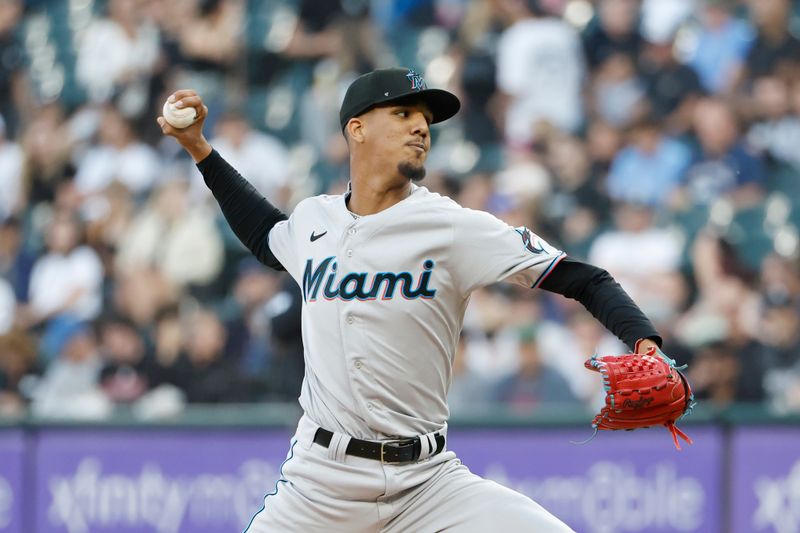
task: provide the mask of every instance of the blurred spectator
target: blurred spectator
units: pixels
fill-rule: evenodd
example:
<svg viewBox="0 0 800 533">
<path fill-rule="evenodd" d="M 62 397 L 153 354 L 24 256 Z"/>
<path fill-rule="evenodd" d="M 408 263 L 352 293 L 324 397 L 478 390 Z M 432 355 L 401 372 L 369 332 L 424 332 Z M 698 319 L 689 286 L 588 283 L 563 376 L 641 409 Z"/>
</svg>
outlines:
<svg viewBox="0 0 800 533">
<path fill-rule="evenodd" d="M 551 367 L 559 371 L 560 375 L 566 379 L 573 394 L 588 406 L 594 408 L 603 405 L 605 393 L 601 382 L 593 375 L 587 372 L 580 372 L 575 369 L 582 369 L 585 361 L 594 354 L 609 355 L 624 353 L 630 350 L 622 342 L 607 330 L 581 306 L 573 301 L 556 296 L 553 300 L 556 306 L 562 307 L 558 316 L 539 322 L 537 329 L 537 340 L 542 360 Z"/>
<path fill-rule="evenodd" d="M 99 348 L 103 358 L 103 365 L 100 372 L 99 383 L 106 396 L 113 402 L 119 404 L 131 403 L 141 397 L 155 383 L 153 363 L 149 345 L 132 320 L 121 316 L 109 315 L 101 319 L 98 326 L 100 343 Z"/>
<path fill-rule="evenodd" d="M 792 413 L 796 413 L 800 412 L 800 365 L 795 365 L 790 372 L 785 374 L 785 383 L 781 388 L 780 393 L 776 394 L 772 402 L 772 407 L 779 414 Z"/>
<path fill-rule="evenodd" d="M 300 0 L 296 24 L 288 42 L 281 52 L 282 57 L 292 66 L 290 71 L 294 78 L 309 77 L 307 89 L 295 95 L 287 94 L 283 107 L 294 113 L 294 106 L 298 106 L 299 132 L 304 141 L 311 144 L 319 158 L 314 168 L 315 184 L 307 188 L 309 194 L 329 191 L 330 186 L 346 174 L 349 156 L 338 120 L 338 109 L 347 86 L 359 74 L 386 63 L 405 63 L 409 67 L 415 67 L 417 63 L 397 56 L 385 45 L 390 34 L 399 36 L 399 43 L 414 44 L 414 31 L 400 22 L 390 25 L 384 32 L 376 23 L 379 17 L 371 17 L 373 8 L 383 6 L 392 9 L 398 3 L 388 2 L 379 3 L 362 0 L 317 2 L 313 0 Z"/>
<path fill-rule="evenodd" d="M 784 411 L 790 408 L 797 410 L 800 405 L 796 403 L 796 390 L 800 367 L 800 314 L 800 306 L 797 301 L 790 299 L 787 294 L 773 293 L 764 295 L 762 302 L 759 343 L 752 351 L 751 357 L 757 362 L 757 366 L 749 368 L 753 375 L 763 375 L 763 385 L 772 406 Z"/>
<path fill-rule="evenodd" d="M 746 135 L 747 143 L 776 162 L 787 164 L 800 171 L 800 127 L 800 81 L 794 84 L 794 94 L 790 94 L 790 88 L 785 81 L 776 76 L 764 76 L 753 81 L 752 93 L 755 119 Z"/>
<path fill-rule="evenodd" d="M 628 54 L 616 53 L 607 57 L 597 68 L 590 87 L 592 112 L 600 119 L 609 123 L 616 127 L 624 127 L 629 125 L 645 112 L 645 88 L 642 80 L 638 77 L 633 59 Z"/>
<path fill-rule="evenodd" d="M 500 0 L 498 4 L 509 25 L 500 37 L 497 50 L 497 85 L 506 100 L 504 119 L 505 142 L 514 147 L 526 147 L 534 141 L 542 123 L 551 124 L 559 129 L 571 132 L 576 131 L 583 123 L 583 109 L 581 95 L 584 73 L 584 63 L 579 36 L 575 30 L 564 21 L 546 15 L 535 0 Z"/>
<path fill-rule="evenodd" d="M 320 155 L 314 170 L 317 191 L 324 191 L 335 180 L 347 175 L 349 162 L 349 152 L 338 119 L 338 110 L 344 90 L 337 76 L 339 69 L 332 61 L 326 61 L 314 70 L 309 87 L 299 102 L 299 134 Z M 295 183 L 296 188 L 301 184 Z"/>
<path fill-rule="evenodd" d="M 98 386 L 99 375 L 103 364 L 94 333 L 87 323 L 75 322 L 64 331 L 60 346 L 56 348 L 57 357 L 47 368 L 34 391 L 31 408 L 33 413 L 38 416 L 52 418 L 97 419 L 104 418 L 110 413 L 112 406 Z"/>
<path fill-rule="evenodd" d="M 589 251 L 589 262 L 605 269 L 612 275 L 647 315 L 670 315 L 676 313 L 683 302 L 682 291 L 678 290 L 682 285 L 678 271 L 681 263 L 682 242 L 674 232 L 654 226 L 654 211 L 644 204 L 620 203 L 615 206 L 613 212 L 615 228 L 601 233 L 593 243 Z"/>
<path fill-rule="evenodd" d="M 74 214 L 63 211 L 56 211 L 48 225 L 46 235 L 46 252 L 36 260 L 31 275 L 29 291 L 30 301 L 27 320 L 32 324 L 37 324 L 59 316 L 69 316 L 90 321 L 100 313 L 102 302 L 101 288 L 104 276 L 102 265 L 95 251 L 83 243 L 83 224 Z"/>
<path fill-rule="evenodd" d="M 503 379 L 496 385 L 494 397 L 516 411 L 524 413 L 528 413 L 537 408 L 550 404 L 574 404 L 579 402 L 572 392 L 570 385 L 559 372 L 543 361 L 536 342 L 536 334 L 533 328 L 527 328 L 519 332 L 520 340 L 518 353 L 519 361 L 519 368 L 514 374 Z"/>
<path fill-rule="evenodd" d="M 736 18 L 733 12 L 733 0 L 703 0 L 699 15 L 699 25 L 693 28 L 692 45 L 691 49 L 684 51 L 688 56 L 688 63 L 697 73 L 705 89 L 711 93 L 725 93 L 733 89 L 741 73 L 745 58 L 753 42 L 753 29 L 747 21 Z"/>
<path fill-rule="evenodd" d="M 456 196 L 456 201 L 461 205 L 468 208 L 486 210 L 490 202 L 493 192 L 493 187 L 492 176 L 482 173 L 475 173 L 464 177 L 459 183 Z"/>
<path fill-rule="evenodd" d="M 297 14 L 297 19 L 293 34 L 282 52 L 289 58 L 300 59 L 331 57 L 335 56 L 344 44 L 343 34 L 339 31 L 337 26 L 345 15 L 345 9 L 342 2 L 336 0 L 322 3 L 311 0 L 301 0 Z"/>
<path fill-rule="evenodd" d="M 186 179 L 178 178 L 166 182 L 155 191 L 147 205 L 138 213 L 119 242 L 119 249 L 116 259 L 116 267 L 119 273 L 142 267 L 154 266 L 160 270 L 169 281 L 179 286 L 191 285 L 204 286 L 210 284 L 221 270 L 223 258 L 223 248 L 221 235 L 215 224 L 213 212 L 205 205 L 191 203 L 188 196 L 188 184 Z"/>
<path fill-rule="evenodd" d="M 303 378 L 305 374 L 301 319 L 303 301 L 299 288 L 291 277 L 270 271 L 254 258 L 248 257 L 239 262 L 237 277 L 230 295 L 224 303 L 221 315 L 228 333 L 225 351 L 227 357 L 234 359 L 243 387 L 248 387 L 250 397 L 277 401 L 293 401 L 299 396 Z"/>
<path fill-rule="evenodd" d="M 107 17 L 100 17 L 93 21 L 78 44 L 76 67 L 77 79 L 86 90 L 92 102 L 103 103 L 115 99 L 122 114 L 130 119 L 144 112 L 149 101 L 149 83 L 152 71 L 159 54 L 159 35 L 154 23 L 143 16 L 144 11 L 139 8 L 140 4 L 137 0 L 109 0 L 107 7 Z"/>
<path fill-rule="evenodd" d="M 72 178 L 74 172 L 71 163 L 73 144 L 72 136 L 65 124 L 63 109 L 56 103 L 37 108 L 23 132 L 22 145 L 25 156 L 25 193 L 28 206 L 53 202 L 58 185 Z"/>
<path fill-rule="evenodd" d="M 0 180 L 0 220 L 19 213 L 24 204 L 23 191 L 23 152 L 20 146 L 7 137 L 6 123 L 2 115 L 0 115 L 0 167 L 3 179 Z"/>
<path fill-rule="evenodd" d="M 242 389 L 236 368 L 236 361 L 225 353 L 224 349 L 228 333 L 216 314 L 201 308 L 193 313 L 184 334 L 184 362 L 180 375 L 181 381 L 180 386 L 186 393 L 188 403 L 219 403 L 244 401 L 248 400 L 247 391 Z"/>
<path fill-rule="evenodd" d="M 435 11 L 437 2 L 434 0 L 398 0 L 400 1 L 385 2 L 381 3 L 373 2 L 374 7 L 372 15 L 373 19 L 379 27 L 383 28 L 385 32 L 390 32 L 392 28 L 399 27 L 402 29 L 431 26 L 435 21 Z"/>
<path fill-rule="evenodd" d="M 16 218 L 8 218 L 0 222 L 0 276 L 11 284 L 16 300 L 20 303 L 28 302 L 30 278 L 34 263 L 36 259 L 35 255 L 27 250 L 24 241 L 23 229 L 20 220 Z"/>
<path fill-rule="evenodd" d="M 102 193 L 92 198 L 91 216 L 86 225 L 87 243 L 95 249 L 100 257 L 106 272 L 113 272 L 115 268 L 115 256 L 117 252 L 117 245 L 129 227 L 137 209 L 133 196 L 129 190 L 119 182 L 114 181 Z M 82 201 L 78 200 L 79 206 Z M 73 191 L 77 197 L 77 192 Z"/>
<path fill-rule="evenodd" d="M 21 383 L 24 378 L 37 372 L 36 351 L 35 339 L 22 330 L 16 328 L 0 336 L 0 417 L 7 415 L 16 415 L 23 414 L 27 399 Z"/>
<path fill-rule="evenodd" d="M 774 74 L 785 79 L 792 79 L 796 77 L 797 70 L 800 65 L 800 40 L 789 32 L 789 22 L 791 14 L 791 0 L 748 0 L 747 4 L 750 9 L 751 17 L 757 28 L 757 33 L 755 41 L 747 56 L 746 64 L 748 77 L 755 78 L 767 75 Z"/>
<path fill-rule="evenodd" d="M 304 352 L 302 341 L 302 324 L 301 320 L 303 299 L 298 285 L 288 276 L 282 276 L 280 287 L 276 295 L 268 301 L 265 310 L 270 320 L 270 343 L 273 354 L 273 358 L 268 374 L 267 381 L 271 399 L 282 401 L 294 401 L 299 397 L 305 373 Z"/>
<path fill-rule="evenodd" d="M 456 417 L 474 415 L 491 410 L 495 383 L 480 373 L 469 369 L 466 363 L 465 342 L 463 335 L 459 339 L 454 359 L 452 363 L 452 379 L 447 397 L 448 406 L 451 415 Z"/>
<path fill-rule="evenodd" d="M 800 301 L 800 265 L 796 258 L 788 258 L 773 253 L 764 259 L 760 273 L 760 292 L 766 297 L 774 296 L 787 298 L 794 301 Z"/>
<path fill-rule="evenodd" d="M 221 316 L 229 333 L 226 344 L 225 352 L 240 359 L 240 369 L 243 375 L 263 380 L 273 355 L 270 345 L 270 318 L 266 311 L 267 303 L 278 293 L 279 281 L 277 274 L 269 272 L 256 258 L 248 257 L 239 262 L 236 278 L 229 296 L 224 303 Z"/>
<path fill-rule="evenodd" d="M 202 95 L 209 109 L 209 115 L 206 125 L 213 129 L 218 116 L 226 102 L 226 75 L 238 67 L 237 58 L 241 50 L 244 25 L 244 2 L 240 0 L 192 0 L 185 3 L 186 10 L 183 14 L 185 21 L 176 27 L 177 55 L 174 59 L 176 70 L 170 85 L 176 88 L 191 87 Z"/>
<path fill-rule="evenodd" d="M 600 0 L 598 4 L 596 24 L 590 24 L 586 29 L 583 36 L 583 47 L 589 65 L 593 70 L 611 57 L 620 54 L 627 56 L 629 60 L 635 61 L 639 54 L 642 44 L 642 38 L 638 30 L 638 4 L 636 0 Z"/>
<path fill-rule="evenodd" d="M 531 220 L 527 220 L 527 213 L 535 214 L 540 204 L 549 194 L 551 187 L 551 178 L 547 168 L 539 161 L 539 157 L 529 152 L 520 152 L 510 158 L 505 168 L 498 171 L 494 176 L 493 182 L 495 190 L 486 209 L 512 226 L 531 225 Z M 501 212 L 508 213 L 518 207 L 522 208 L 521 219 L 516 223 L 504 216 L 500 216 Z"/>
<path fill-rule="evenodd" d="M 459 33 L 460 75 L 458 92 L 462 98 L 462 108 L 460 114 L 464 124 L 463 128 L 466 139 L 482 146 L 496 144 L 503 139 L 498 127 L 501 121 L 497 88 L 497 69 L 495 51 L 500 34 L 500 22 L 490 0 L 469 2 Z"/>
<path fill-rule="evenodd" d="M 698 4 L 697 0 L 643 0 L 641 4 L 640 17 L 640 30 L 644 39 L 649 42 L 662 42 L 676 33 L 683 23 L 693 15 Z"/>
<path fill-rule="evenodd" d="M 477 373 L 490 380 L 498 380 L 515 372 L 519 368 L 518 348 L 519 338 L 515 328 L 528 320 L 533 321 L 533 317 L 522 313 L 515 313 L 508 295 L 496 290 L 482 289 L 474 292 L 466 311 L 464 323 L 465 363 L 469 370 Z"/>
<path fill-rule="evenodd" d="M 143 266 L 118 271 L 112 289 L 113 308 L 121 314 L 130 318 L 136 323 L 139 329 L 146 329 L 153 323 L 161 310 L 177 304 L 180 294 L 178 288 L 159 270 L 151 266 Z"/>
<path fill-rule="evenodd" d="M 157 387 L 163 384 L 178 386 L 183 382 L 180 375 L 182 362 L 180 358 L 183 345 L 183 327 L 179 309 L 177 305 L 168 305 L 161 308 L 153 319 L 154 324 L 152 336 L 154 356 L 154 363 L 152 371 L 153 379 L 151 386 Z"/>
<path fill-rule="evenodd" d="M 741 366 L 734 349 L 721 340 L 698 347 L 692 360 L 687 376 L 692 386 L 692 391 L 698 401 L 711 403 L 714 407 L 724 408 L 741 397 L 737 398 L 737 384 L 742 372 Z"/>
<path fill-rule="evenodd" d="M 754 275 L 738 256 L 732 245 L 711 232 L 705 231 L 698 235 L 691 247 L 691 260 L 693 279 L 696 286 L 696 294 L 691 306 L 676 323 L 674 334 L 680 342 L 692 348 L 723 340 L 736 349 L 746 354 L 746 359 L 752 358 L 752 350 L 746 346 L 756 337 L 759 320 L 759 298 L 753 289 Z M 751 361 L 742 360 L 743 376 L 748 377 L 755 376 L 754 372 L 749 371 Z M 749 398 L 758 398 L 763 393 L 755 391 L 747 393 Z"/>
<path fill-rule="evenodd" d="M 97 135 L 99 143 L 89 149 L 79 163 L 75 180 L 78 192 L 85 197 L 103 192 L 113 181 L 118 181 L 126 187 L 135 195 L 142 197 L 154 186 L 158 177 L 160 162 L 154 149 L 137 139 L 130 122 L 114 107 L 108 106 L 103 109 Z"/>
<path fill-rule="evenodd" d="M 685 172 L 691 160 L 691 152 L 680 142 L 665 135 L 660 124 L 651 118 L 643 118 L 630 129 L 630 143 L 615 155 L 607 180 L 608 195 L 613 200 L 641 203 L 653 207 L 663 207 L 669 205 L 671 197 L 681 184 Z"/>
<path fill-rule="evenodd" d="M 207 72 L 218 76 L 224 73 L 235 59 L 239 49 L 243 18 L 242 3 L 235 0 L 193 0 L 184 4 L 193 10 L 191 23 L 181 25 L 179 44 L 185 67 L 196 73 Z"/>
<path fill-rule="evenodd" d="M 294 30 L 286 45 L 281 50 L 281 55 L 291 61 L 333 60 L 341 73 L 349 75 L 369 71 L 379 64 L 378 54 L 392 54 L 385 47 L 381 37 L 392 29 L 402 32 L 409 38 L 409 33 L 400 21 L 390 22 L 385 26 L 386 32 L 379 31 L 380 25 L 370 23 L 379 21 L 380 17 L 369 18 L 371 6 L 381 4 L 360 0 L 353 1 L 337 0 L 318 2 L 314 0 L 300 0 Z M 398 3 L 386 2 L 384 6 L 394 8 Z M 403 14 L 391 12 L 389 18 L 397 16 L 402 18 Z"/>
<path fill-rule="evenodd" d="M 774 290 L 761 293 L 761 321 L 759 333 L 760 340 L 768 349 L 763 354 L 767 368 L 784 368 L 800 361 L 800 313 L 798 313 L 798 303 L 788 291 Z"/>
<path fill-rule="evenodd" d="M 557 233 L 566 250 L 573 256 L 585 257 L 590 240 L 594 237 L 608 217 L 610 203 L 600 185 L 601 181 L 598 177 L 591 174 L 589 155 L 586 146 L 576 137 L 563 136 L 552 139 L 547 146 L 547 163 L 555 178 L 554 189 L 546 201 L 544 217 L 547 222 L 557 224 Z"/>
<path fill-rule="evenodd" d="M 4 0 L 0 5 L 0 60 L 0 116 L 6 120 L 4 135 L 11 139 L 15 138 L 18 131 L 18 118 L 23 104 L 27 104 L 24 93 L 26 86 L 23 66 L 25 60 L 22 40 L 20 33 L 23 4 L 22 0 Z M 1 163 L 0 168 L 4 168 Z"/>
<path fill-rule="evenodd" d="M 623 144 L 623 136 L 620 130 L 605 122 L 598 120 L 594 120 L 589 125 L 586 133 L 587 149 L 590 158 L 591 166 L 591 171 L 598 179 L 605 180 L 606 176 L 610 170 L 613 161 Z"/>
<path fill-rule="evenodd" d="M 215 149 L 243 176 L 263 195 L 275 205 L 283 209 L 287 208 L 290 192 L 288 184 L 289 170 L 288 153 L 282 142 L 276 138 L 251 128 L 247 118 L 239 110 L 230 110 L 222 116 L 216 126 L 216 133 L 211 142 Z"/>
<path fill-rule="evenodd" d="M 650 111 L 656 119 L 663 122 L 670 133 L 682 133 L 689 129 L 694 104 L 703 91 L 699 78 L 693 69 L 677 60 L 675 49 L 675 35 L 669 35 L 660 40 L 651 40 L 645 43 L 640 59 L 640 67 L 647 95 L 646 101 Z"/>
<path fill-rule="evenodd" d="M 739 206 L 750 205 L 761 198 L 763 184 L 765 177 L 762 162 L 739 137 L 739 124 L 733 109 L 725 101 L 715 98 L 705 98 L 696 103 L 693 126 L 699 145 L 700 151 L 692 166 L 686 171 L 685 195 L 692 204 L 709 204 L 715 199 L 725 195 L 730 198 Z"/>
</svg>

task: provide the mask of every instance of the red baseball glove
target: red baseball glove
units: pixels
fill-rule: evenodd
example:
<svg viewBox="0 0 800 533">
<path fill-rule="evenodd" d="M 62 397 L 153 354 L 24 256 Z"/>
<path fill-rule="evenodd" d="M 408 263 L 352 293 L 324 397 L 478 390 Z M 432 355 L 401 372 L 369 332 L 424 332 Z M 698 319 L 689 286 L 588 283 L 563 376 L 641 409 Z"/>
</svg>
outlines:
<svg viewBox="0 0 800 533">
<path fill-rule="evenodd" d="M 694 405 L 694 399 L 689 383 L 681 371 L 685 366 L 677 367 L 675 362 L 654 347 L 645 354 L 629 354 L 618 356 L 594 356 L 584 363 L 587 368 L 601 373 L 606 394 L 605 405 L 593 420 L 592 425 L 595 430 L 630 430 L 664 424 L 671 433 L 676 447 L 680 450 L 678 435 L 691 445 L 692 440 L 675 426 L 675 422 L 691 411 Z"/>
</svg>

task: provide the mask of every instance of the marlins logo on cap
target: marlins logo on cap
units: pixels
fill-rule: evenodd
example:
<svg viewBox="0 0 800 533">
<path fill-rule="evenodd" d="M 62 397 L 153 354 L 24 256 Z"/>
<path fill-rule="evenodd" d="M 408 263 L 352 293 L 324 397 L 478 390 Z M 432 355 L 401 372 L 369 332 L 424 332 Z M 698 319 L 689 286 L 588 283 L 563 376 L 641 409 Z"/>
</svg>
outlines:
<svg viewBox="0 0 800 533">
<path fill-rule="evenodd" d="M 427 87 L 424 78 L 413 70 L 409 69 L 408 74 L 407 72 L 406 77 L 410 80 L 412 85 L 411 88 L 416 91 L 420 91 L 428 88 Z"/>
</svg>

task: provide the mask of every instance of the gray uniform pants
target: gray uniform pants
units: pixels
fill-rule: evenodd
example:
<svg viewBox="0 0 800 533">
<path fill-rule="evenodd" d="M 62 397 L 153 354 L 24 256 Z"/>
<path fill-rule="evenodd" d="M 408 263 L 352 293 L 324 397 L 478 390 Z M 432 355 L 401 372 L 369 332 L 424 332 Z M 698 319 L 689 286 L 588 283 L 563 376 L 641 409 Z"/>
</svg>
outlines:
<svg viewBox="0 0 800 533">
<path fill-rule="evenodd" d="M 265 497 L 264 508 L 255 515 L 245 533 L 287 532 L 310 533 L 336 532 L 349 533 L 431 533 L 443 531 L 455 533 L 475 533 L 487 531 L 549 533 L 569 533 L 571 529 L 532 500 L 512 490 L 473 474 L 457 458 L 454 453 L 447 450 L 414 464 L 398 465 L 382 465 L 379 461 L 344 455 L 348 438 L 335 433 L 328 449 L 312 442 L 317 426 L 303 416 L 292 444 L 275 489 Z"/>
</svg>

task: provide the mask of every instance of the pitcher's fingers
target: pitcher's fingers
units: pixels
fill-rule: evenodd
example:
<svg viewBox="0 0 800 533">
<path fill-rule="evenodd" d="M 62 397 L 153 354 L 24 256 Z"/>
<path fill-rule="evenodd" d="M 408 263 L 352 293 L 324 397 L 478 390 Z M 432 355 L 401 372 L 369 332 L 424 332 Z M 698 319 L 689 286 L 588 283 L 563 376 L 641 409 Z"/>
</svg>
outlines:
<svg viewBox="0 0 800 533">
<path fill-rule="evenodd" d="M 195 96 L 187 96 L 182 98 L 175 101 L 174 105 L 179 109 L 191 107 L 195 108 L 198 115 L 201 113 L 203 105 L 201 96 L 193 95 Z"/>
<path fill-rule="evenodd" d="M 197 92 L 191 89 L 182 89 L 174 92 L 170 95 L 169 99 L 171 103 L 184 98 L 197 95 Z"/>
<path fill-rule="evenodd" d="M 175 132 L 175 130 L 166 120 L 163 116 L 159 116 L 156 120 L 161 129 L 162 133 L 166 135 L 173 136 Z"/>
</svg>

